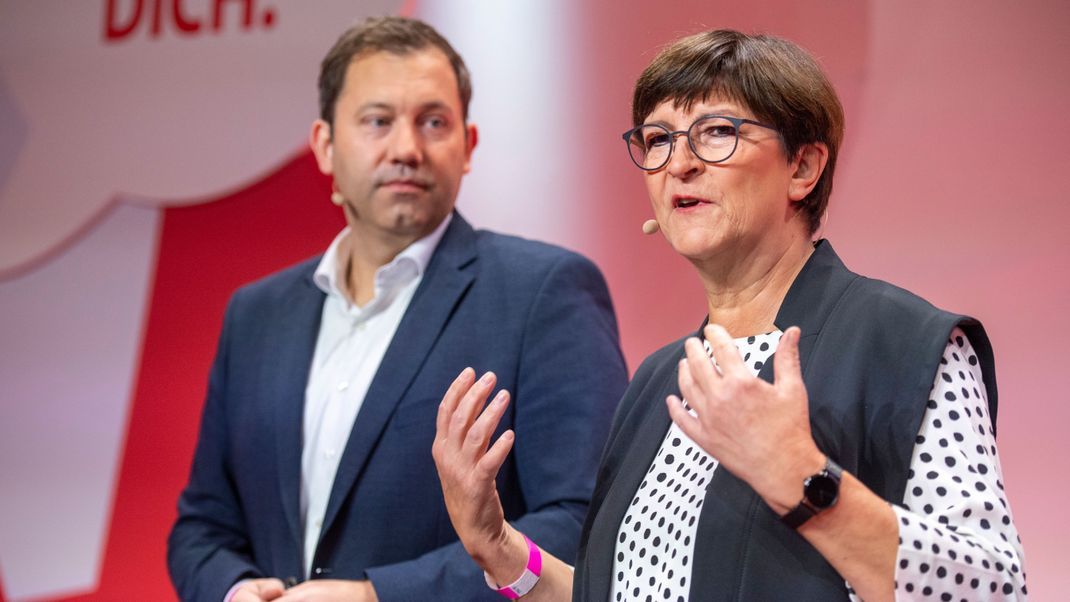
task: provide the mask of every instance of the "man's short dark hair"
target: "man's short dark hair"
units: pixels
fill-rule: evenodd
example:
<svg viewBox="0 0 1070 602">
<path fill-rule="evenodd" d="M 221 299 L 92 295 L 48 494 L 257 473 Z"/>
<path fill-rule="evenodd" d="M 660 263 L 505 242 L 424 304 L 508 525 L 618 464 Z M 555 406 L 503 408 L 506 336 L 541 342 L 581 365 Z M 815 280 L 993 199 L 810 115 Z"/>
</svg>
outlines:
<svg viewBox="0 0 1070 602">
<path fill-rule="evenodd" d="M 415 19 L 393 16 L 369 18 L 343 33 L 322 61 L 318 85 L 319 89 L 320 117 L 333 126 L 335 105 L 345 81 L 345 75 L 349 65 L 355 58 L 366 53 L 385 52 L 400 55 L 435 47 L 444 53 L 452 66 L 457 81 L 463 116 L 467 120 L 469 103 L 472 95 L 472 87 L 469 73 L 463 60 L 443 36 L 428 24 Z"/>
<path fill-rule="evenodd" d="M 751 111 L 757 119 L 776 127 L 781 135 L 789 162 L 803 145 L 820 141 L 828 146 L 828 163 L 815 188 L 801 202 L 801 207 L 807 214 L 811 235 L 816 231 L 826 210 L 831 192 L 835 165 L 844 130 L 844 119 L 842 107 L 833 87 L 815 60 L 804 50 L 787 40 L 765 35 L 750 35 L 730 30 L 715 30 L 682 38 L 661 51 L 639 77 L 635 86 L 632 109 L 633 125 L 640 126 L 657 105 L 667 100 L 686 110 L 693 104 L 715 96 L 739 103 Z"/>
</svg>

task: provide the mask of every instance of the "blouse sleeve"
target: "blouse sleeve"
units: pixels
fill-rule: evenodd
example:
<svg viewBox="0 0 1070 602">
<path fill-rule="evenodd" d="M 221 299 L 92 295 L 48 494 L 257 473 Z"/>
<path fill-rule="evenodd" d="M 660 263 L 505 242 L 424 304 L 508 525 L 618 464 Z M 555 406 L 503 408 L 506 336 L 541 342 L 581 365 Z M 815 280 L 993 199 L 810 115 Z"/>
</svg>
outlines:
<svg viewBox="0 0 1070 602">
<path fill-rule="evenodd" d="M 896 600 L 1025 600 L 1027 595 L 1022 546 L 1004 490 L 1001 468 L 991 424 L 985 390 L 976 355 L 964 333 L 957 327 L 952 333 L 940 363 L 920 431 L 916 438 L 902 507 L 892 505 L 898 520 L 899 534 L 895 579 Z"/>
</svg>

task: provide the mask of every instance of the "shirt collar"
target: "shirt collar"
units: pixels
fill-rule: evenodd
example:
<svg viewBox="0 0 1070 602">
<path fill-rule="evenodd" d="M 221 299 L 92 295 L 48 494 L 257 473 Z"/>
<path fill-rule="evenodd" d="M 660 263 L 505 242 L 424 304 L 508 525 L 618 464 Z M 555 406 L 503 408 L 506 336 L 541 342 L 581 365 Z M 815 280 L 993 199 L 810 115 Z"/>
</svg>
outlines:
<svg viewBox="0 0 1070 602">
<path fill-rule="evenodd" d="M 376 297 L 381 288 L 392 288 L 396 285 L 402 285 L 424 274 L 436 249 L 453 217 L 450 212 L 433 232 L 411 244 L 400 252 L 393 260 L 377 269 L 375 275 Z M 313 276 L 314 284 L 328 295 L 337 295 L 348 301 L 348 297 L 344 291 L 344 280 L 349 252 L 351 228 L 347 226 L 333 240 L 321 259 Z"/>
</svg>

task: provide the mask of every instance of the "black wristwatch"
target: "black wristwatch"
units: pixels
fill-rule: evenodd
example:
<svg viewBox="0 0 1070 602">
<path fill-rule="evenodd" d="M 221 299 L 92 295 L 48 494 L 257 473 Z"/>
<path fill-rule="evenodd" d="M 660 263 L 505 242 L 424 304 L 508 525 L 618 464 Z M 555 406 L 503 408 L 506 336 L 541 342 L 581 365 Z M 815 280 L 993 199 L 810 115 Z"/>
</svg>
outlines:
<svg viewBox="0 0 1070 602">
<path fill-rule="evenodd" d="M 780 518 L 790 528 L 796 529 L 812 517 L 833 506 L 838 498 L 842 472 L 842 468 L 827 456 L 824 469 L 804 480 L 804 497 L 796 507 Z"/>
</svg>

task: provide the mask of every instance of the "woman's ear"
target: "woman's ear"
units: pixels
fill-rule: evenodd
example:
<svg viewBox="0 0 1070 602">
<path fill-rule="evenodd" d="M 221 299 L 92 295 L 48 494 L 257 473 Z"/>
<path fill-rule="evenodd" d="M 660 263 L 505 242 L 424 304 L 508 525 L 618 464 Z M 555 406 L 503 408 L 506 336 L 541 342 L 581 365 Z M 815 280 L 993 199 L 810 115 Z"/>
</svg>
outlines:
<svg viewBox="0 0 1070 602">
<path fill-rule="evenodd" d="M 798 149 L 791 163 L 793 170 L 789 185 L 788 196 L 789 200 L 796 202 L 802 201 L 813 190 L 820 178 L 828 161 L 828 146 L 821 142 L 807 143 Z"/>
</svg>

